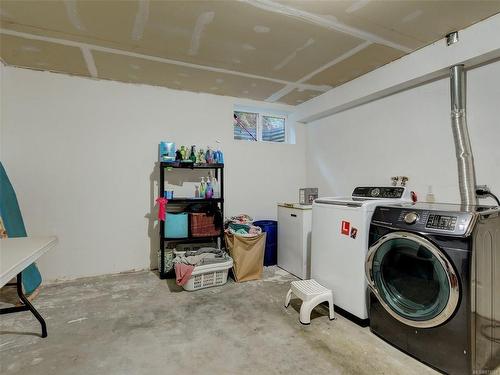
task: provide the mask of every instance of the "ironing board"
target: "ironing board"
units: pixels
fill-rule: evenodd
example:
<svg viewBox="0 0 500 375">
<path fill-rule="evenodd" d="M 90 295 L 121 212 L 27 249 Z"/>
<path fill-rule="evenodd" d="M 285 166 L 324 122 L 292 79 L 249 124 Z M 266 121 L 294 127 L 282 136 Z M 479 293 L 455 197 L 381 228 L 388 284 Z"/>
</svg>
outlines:
<svg viewBox="0 0 500 375">
<path fill-rule="evenodd" d="M 27 235 L 15 192 L 13 187 L 1 162 L 0 163 L 0 217 L 3 221 L 7 234 L 9 238 L 26 237 Z M 23 270 L 22 280 L 25 293 L 30 294 L 34 292 L 40 285 L 42 281 L 40 273 L 35 263 L 32 263 Z"/>
<path fill-rule="evenodd" d="M 57 237 L 25 237 L 23 238 L 8 238 L 0 240 L 0 288 L 7 284 L 15 275 L 17 279 L 16 287 L 18 295 L 23 303 L 23 305 L 4 308 L 0 309 L 0 315 L 5 314 L 26 311 L 30 310 L 40 323 L 42 328 L 42 337 L 47 337 L 47 333 L 46 324 L 43 318 L 30 302 L 24 294 L 22 285 L 23 271 L 50 249 L 54 247 L 57 243 Z"/>
</svg>

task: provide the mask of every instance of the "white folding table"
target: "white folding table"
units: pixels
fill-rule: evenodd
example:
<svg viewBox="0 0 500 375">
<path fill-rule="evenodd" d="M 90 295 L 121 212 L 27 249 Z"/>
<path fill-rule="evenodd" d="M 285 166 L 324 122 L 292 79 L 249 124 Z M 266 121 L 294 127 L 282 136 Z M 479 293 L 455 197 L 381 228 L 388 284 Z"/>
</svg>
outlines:
<svg viewBox="0 0 500 375">
<path fill-rule="evenodd" d="M 16 285 L 18 295 L 24 305 L 5 308 L 0 309 L 0 315 L 5 314 L 30 310 L 40 323 L 42 328 L 42 337 L 46 337 L 47 333 L 46 324 L 43 318 L 33 306 L 24 294 L 22 286 L 22 271 L 34 262 L 58 243 L 57 237 L 52 236 L 50 237 L 34 237 L 8 238 L 0 240 L 0 288 L 6 285 L 15 275 L 17 280 Z"/>
</svg>

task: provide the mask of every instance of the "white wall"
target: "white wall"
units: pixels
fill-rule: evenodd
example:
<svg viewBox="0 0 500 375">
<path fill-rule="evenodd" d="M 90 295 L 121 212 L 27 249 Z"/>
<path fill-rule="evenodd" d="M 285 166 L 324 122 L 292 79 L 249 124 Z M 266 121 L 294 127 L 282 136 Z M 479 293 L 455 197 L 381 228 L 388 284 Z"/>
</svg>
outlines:
<svg viewBox="0 0 500 375">
<path fill-rule="evenodd" d="M 428 185 L 432 185 L 437 201 L 459 202 L 455 156 L 449 116 L 449 81 L 445 79 L 426 84 L 331 116 L 297 129 L 297 145 L 288 145 L 242 142 L 232 140 L 232 105 L 258 106 L 267 104 L 205 94 L 197 94 L 161 88 L 87 79 L 6 67 L 0 72 L 1 90 L 0 157 L 16 189 L 29 234 L 57 234 L 61 240 L 58 248 L 40 260 L 39 265 L 46 279 L 78 277 L 146 268 L 155 260 L 154 252 L 158 247 L 157 229 L 150 217 L 155 190 L 157 143 L 161 140 L 173 140 L 180 144 L 214 144 L 215 139 L 221 140 L 226 160 L 226 215 L 246 212 L 258 218 L 275 218 L 277 201 L 296 201 L 298 187 L 319 186 L 321 196 L 349 194 L 354 186 L 366 184 L 388 184 L 391 175 L 406 175 L 410 177 L 410 186 L 424 200 Z M 500 193 L 500 122 L 497 115 L 500 98 L 500 61 L 468 71 L 468 119 L 478 183 L 489 185 L 495 193 Z"/>
<path fill-rule="evenodd" d="M 1 158 L 16 190 L 27 229 L 30 234 L 57 234 L 60 241 L 58 248 L 41 259 L 39 264 L 45 279 L 66 278 L 111 273 L 134 269 L 149 268 L 158 247 L 158 232 L 150 217 L 155 190 L 153 181 L 156 177 L 157 145 L 160 140 L 171 140 L 181 144 L 215 145 L 215 139 L 221 140 L 226 162 L 226 216 L 244 212 L 258 218 L 275 218 L 277 201 L 297 201 L 298 189 L 305 184 L 305 131 L 302 125 L 297 128 L 297 145 L 256 143 L 232 140 L 232 113 L 234 104 L 270 107 L 267 103 L 251 102 L 228 97 L 191 93 L 162 88 L 88 79 L 8 67 L 3 67 L 1 106 Z"/>
<path fill-rule="evenodd" d="M 410 177 L 409 186 L 416 191 L 421 200 L 425 199 L 428 185 L 432 185 L 437 202 L 459 202 L 459 195 L 457 177 L 457 167 L 450 120 L 449 79 L 442 79 L 331 116 L 308 124 L 307 185 L 319 187 L 321 196 L 350 194 L 354 186 L 369 184 L 388 185 L 392 175 L 405 175 Z M 476 166 L 477 184 L 488 184 L 495 193 L 500 194 L 500 122 L 499 117 L 500 93 L 500 61 L 468 71 L 467 97 L 469 130 Z"/>
</svg>

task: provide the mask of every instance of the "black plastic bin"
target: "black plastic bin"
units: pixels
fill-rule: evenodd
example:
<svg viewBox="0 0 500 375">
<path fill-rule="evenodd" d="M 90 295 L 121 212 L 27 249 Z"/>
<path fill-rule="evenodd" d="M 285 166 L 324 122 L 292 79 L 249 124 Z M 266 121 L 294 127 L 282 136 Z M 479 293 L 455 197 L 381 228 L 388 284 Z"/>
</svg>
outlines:
<svg viewBox="0 0 500 375">
<path fill-rule="evenodd" d="M 261 228 L 263 232 L 266 232 L 266 240 L 264 260 L 264 266 L 271 266 L 277 264 L 277 225 L 278 225 L 277 221 L 271 220 L 259 220 L 261 221 L 256 221 L 252 224 Z"/>
</svg>

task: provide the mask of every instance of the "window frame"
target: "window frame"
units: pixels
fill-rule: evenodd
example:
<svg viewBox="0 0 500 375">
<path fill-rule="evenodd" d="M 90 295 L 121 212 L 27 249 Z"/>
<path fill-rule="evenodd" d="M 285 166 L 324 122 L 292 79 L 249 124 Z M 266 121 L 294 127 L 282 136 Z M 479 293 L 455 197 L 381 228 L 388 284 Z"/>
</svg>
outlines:
<svg viewBox="0 0 500 375">
<path fill-rule="evenodd" d="M 233 126 L 233 140 L 238 141 L 242 141 L 259 142 L 277 144 L 285 144 L 289 143 L 288 124 L 288 115 L 284 113 L 273 112 L 271 111 L 257 110 L 253 109 L 233 108 L 233 117 L 235 112 L 239 112 L 252 113 L 257 114 L 256 133 L 256 140 L 238 139 L 234 138 L 234 123 Z M 262 140 L 263 128 L 263 117 L 270 117 L 279 118 L 284 120 L 284 139 L 282 142 L 266 140 Z"/>
</svg>

